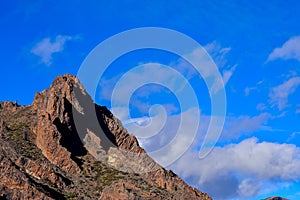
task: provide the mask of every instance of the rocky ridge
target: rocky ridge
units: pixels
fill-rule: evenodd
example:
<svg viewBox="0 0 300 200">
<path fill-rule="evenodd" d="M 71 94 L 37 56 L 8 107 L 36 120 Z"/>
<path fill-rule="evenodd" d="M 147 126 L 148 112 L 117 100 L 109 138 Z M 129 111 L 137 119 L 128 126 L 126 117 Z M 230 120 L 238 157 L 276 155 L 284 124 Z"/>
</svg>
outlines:
<svg viewBox="0 0 300 200">
<path fill-rule="evenodd" d="M 36 94 L 31 106 L 20 106 L 15 102 L 0 102 L 0 199 L 211 199 L 208 195 L 189 186 L 171 171 L 166 170 L 153 161 L 139 145 L 137 139 L 128 133 L 119 120 L 115 118 L 106 107 L 96 105 L 75 76 L 69 75 L 56 77 L 49 89 Z"/>
<path fill-rule="evenodd" d="M 289 200 L 287 199 L 282 197 L 276 196 L 271 196 L 273 197 L 269 197 L 264 200 Z"/>
</svg>

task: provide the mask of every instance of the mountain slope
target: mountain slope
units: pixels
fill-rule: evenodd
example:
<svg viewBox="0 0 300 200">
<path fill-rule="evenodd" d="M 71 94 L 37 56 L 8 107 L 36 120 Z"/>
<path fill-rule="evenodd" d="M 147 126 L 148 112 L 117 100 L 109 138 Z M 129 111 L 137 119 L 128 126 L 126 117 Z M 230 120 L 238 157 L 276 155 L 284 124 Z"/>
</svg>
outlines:
<svg viewBox="0 0 300 200">
<path fill-rule="evenodd" d="M 189 186 L 171 171 L 164 169 L 154 162 L 139 145 L 137 139 L 123 128 L 121 122 L 113 116 L 111 112 L 105 107 L 94 104 L 92 100 L 76 77 L 71 75 L 64 75 L 56 78 L 50 88 L 36 94 L 34 101 L 31 106 L 20 106 L 16 103 L 8 102 L 0 103 L 0 199 L 211 199 L 208 195 Z"/>
</svg>

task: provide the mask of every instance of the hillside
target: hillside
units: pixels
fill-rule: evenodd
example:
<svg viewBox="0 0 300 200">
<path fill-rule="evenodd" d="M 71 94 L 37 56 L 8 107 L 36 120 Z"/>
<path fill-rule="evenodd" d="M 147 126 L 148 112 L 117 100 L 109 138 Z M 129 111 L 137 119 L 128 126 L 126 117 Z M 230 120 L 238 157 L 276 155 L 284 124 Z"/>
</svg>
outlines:
<svg viewBox="0 0 300 200">
<path fill-rule="evenodd" d="M 205 200 L 211 199 L 208 195 L 189 186 L 174 173 L 161 167 L 147 155 L 144 149 L 140 147 L 136 138 L 128 132 L 106 107 L 96 105 L 75 76 L 69 75 L 56 77 L 49 89 L 36 93 L 33 103 L 28 106 L 21 106 L 14 102 L 0 102 L 0 199 L 201 199 Z"/>
</svg>

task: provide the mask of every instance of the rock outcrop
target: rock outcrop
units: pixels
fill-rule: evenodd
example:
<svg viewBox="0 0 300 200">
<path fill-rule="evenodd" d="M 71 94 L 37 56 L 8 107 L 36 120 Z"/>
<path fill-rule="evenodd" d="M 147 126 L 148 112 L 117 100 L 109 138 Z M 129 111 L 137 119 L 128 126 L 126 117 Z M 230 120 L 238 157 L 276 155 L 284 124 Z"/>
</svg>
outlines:
<svg viewBox="0 0 300 200">
<path fill-rule="evenodd" d="M 31 106 L 20 106 L 16 103 L 6 102 L 0 103 L 0 199 L 211 199 L 208 195 L 189 186 L 175 174 L 171 171 L 164 169 L 148 156 L 144 149 L 140 147 L 136 138 L 128 132 L 106 107 L 96 105 L 75 76 L 69 75 L 56 77 L 50 88 L 36 94 Z"/>
<path fill-rule="evenodd" d="M 282 197 L 276 196 L 271 196 L 273 197 L 269 197 L 264 200 L 289 200 L 287 199 Z"/>
</svg>

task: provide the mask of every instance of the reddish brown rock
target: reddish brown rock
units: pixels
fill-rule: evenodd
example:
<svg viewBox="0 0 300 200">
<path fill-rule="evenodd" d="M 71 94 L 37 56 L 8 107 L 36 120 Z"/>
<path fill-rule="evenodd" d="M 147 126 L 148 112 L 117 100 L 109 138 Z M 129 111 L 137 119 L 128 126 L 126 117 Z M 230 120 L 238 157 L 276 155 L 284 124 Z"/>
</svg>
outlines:
<svg viewBox="0 0 300 200">
<path fill-rule="evenodd" d="M 264 200 L 288 200 L 285 198 L 277 196 L 272 196 L 274 197 L 269 197 Z"/>
<path fill-rule="evenodd" d="M 16 112 L 19 107 L 20 107 L 17 102 L 10 102 L 6 101 L 4 102 L 0 102 L 0 109 L 1 109 L 6 112 Z"/>
<path fill-rule="evenodd" d="M 45 90 L 41 93 L 37 93 L 35 97 L 34 101 L 32 105 L 37 111 L 38 121 L 37 119 L 37 124 L 33 131 L 37 136 L 36 139 L 36 144 L 42 151 L 45 157 L 54 164 L 58 165 L 63 169 L 71 173 L 80 173 L 80 168 L 75 161 L 71 159 L 72 152 L 68 151 L 67 147 L 61 145 L 62 141 L 62 134 L 68 134 L 64 137 L 68 137 L 71 141 L 76 136 L 72 135 L 71 126 L 69 130 L 67 129 L 70 124 L 70 119 L 69 115 L 71 115 L 72 111 L 67 105 L 72 103 L 72 97 L 73 85 L 79 81 L 75 77 L 70 75 L 67 75 L 56 78 L 51 86 L 49 90 Z M 67 127 L 62 133 L 59 129 L 65 126 Z"/>
<path fill-rule="evenodd" d="M 6 132 L 7 130 L 7 126 L 5 122 L 4 123 L 3 119 L 0 119 L 0 135 L 2 132 Z"/>
<path fill-rule="evenodd" d="M 16 103 L 5 102 L 0 104 L 0 198 L 13 199 L 148 199 L 211 199 L 208 195 L 189 186 L 174 173 L 164 169 L 156 163 L 146 153 L 144 149 L 140 147 L 136 137 L 128 133 L 119 120 L 115 118 L 106 107 L 95 105 L 75 76 L 65 75 L 56 78 L 49 89 L 37 93 L 31 106 L 20 106 Z"/>
</svg>

